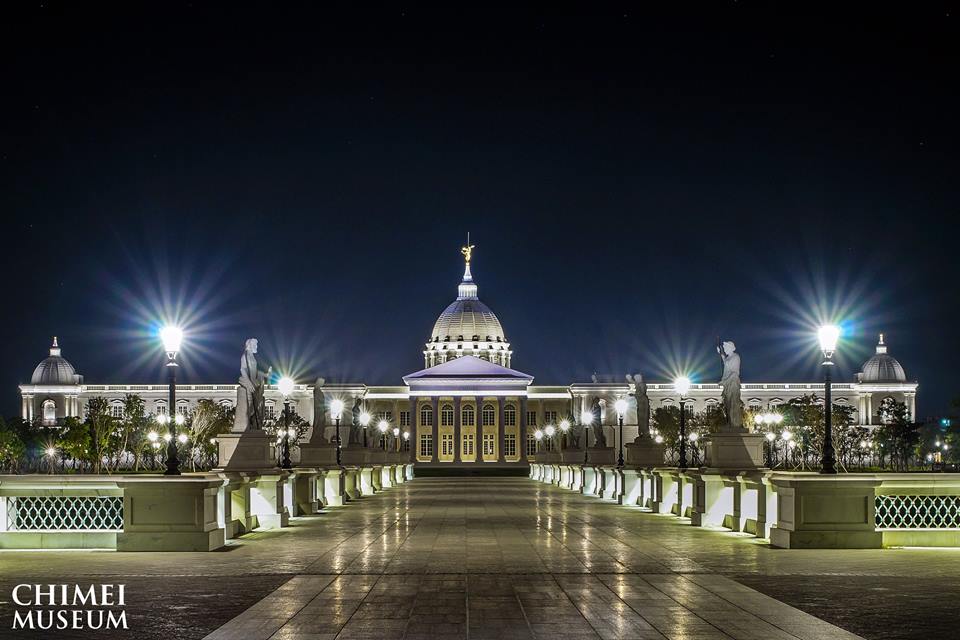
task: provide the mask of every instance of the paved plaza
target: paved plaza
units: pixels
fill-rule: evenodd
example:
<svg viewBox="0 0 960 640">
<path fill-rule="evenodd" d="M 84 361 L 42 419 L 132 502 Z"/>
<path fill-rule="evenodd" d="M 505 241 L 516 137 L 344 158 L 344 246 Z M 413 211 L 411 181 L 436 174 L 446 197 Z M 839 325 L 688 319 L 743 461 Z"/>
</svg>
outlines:
<svg viewBox="0 0 960 640">
<path fill-rule="evenodd" d="M 654 515 L 523 478 L 422 478 L 315 516 L 292 519 L 292 528 L 248 534 L 218 553 L 0 552 L 1 638 L 11 619 L 10 589 L 15 583 L 110 582 L 127 584 L 130 631 L 115 637 L 307 640 L 363 638 L 569 638 L 705 640 L 724 639 L 791 639 L 952 637 L 960 621 L 954 602 L 960 593 L 960 550 L 912 549 L 850 551 L 776 550 L 745 536 L 684 526 L 672 518 Z M 57 638 L 90 637 L 89 633 L 57 632 Z"/>
</svg>

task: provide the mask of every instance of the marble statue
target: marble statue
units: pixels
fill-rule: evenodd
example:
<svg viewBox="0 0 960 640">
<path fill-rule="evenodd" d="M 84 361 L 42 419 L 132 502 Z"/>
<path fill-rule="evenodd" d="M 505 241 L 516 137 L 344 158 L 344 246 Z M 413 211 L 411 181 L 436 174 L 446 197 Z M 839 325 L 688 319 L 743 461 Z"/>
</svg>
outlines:
<svg viewBox="0 0 960 640">
<path fill-rule="evenodd" d="M 265 373 L 259 370 L 256 355 L 258 348 L 258 340 L 250 337 L 245 344 L 245 350 L 241 357 L 239 384 L 237 395 L 237 400 L 233 432 L 258 431 L 263 431 L 265 413 L 264 396 L 264 384 L 272 372 L 272 366 Z"/>
<path fill-rule="evenodd" d="M 650 412 L 650 403 L 647 391 L 647 386 L 640 373 L 636 373 L 631 380 L 631 376 L 627 375 L 627 382 L 633 382 L 635 387 L 633 396 L 635 400 L 637 417 L 638 431 L 638 440 L 641 440 L 649 436 Z"/>
<path fill-rule="evenodd" d="M 322 442 L 324 437 L 327 423 L 327 410 L 325 396 L 322 388 L 326 380 L 322 377 L 318 377 L 314 386 L 314 400 L 313 437 L 317 438 L 316 442 Z"/>
<path fill-rule="evenodd" d="M 594 447 L 606 447 L 607 445 L 604 429 L 602 423 L 602 413 L 599 398 L 594 398 L 591 408 L 591 412 L 593 416 L 591 427 L 594 433 Z"/>
<path fill-rule="evenodd" d="M 740 376 L 741 360 L 735 349 L 735 344 L 731 341 L 725 341 L 716 347 L 723 363 L 723 371 L 720 383 L 722 387 L 722 401 L 727 421 L 725 430 L 732 431 L 741 431 L 743 427 L 743 413 L 741 401 L 741 385 Z"/>
<path fill-rule="evenodd" d="M 362 427 L 359 417 L 362 411 L 362 400 L 357 397 L 351 411 L 351 424 L 348 436 L 348 444 L 358 444 L 362 442 L 362 435 L 361 431 Z"/>
</svg>

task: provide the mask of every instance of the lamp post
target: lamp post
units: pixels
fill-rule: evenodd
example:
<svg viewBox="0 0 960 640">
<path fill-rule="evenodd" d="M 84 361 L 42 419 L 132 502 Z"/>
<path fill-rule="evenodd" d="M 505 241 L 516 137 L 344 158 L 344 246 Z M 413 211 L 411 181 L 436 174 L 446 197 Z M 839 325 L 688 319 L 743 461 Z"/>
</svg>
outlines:
<svg viewBox="0 0 960 640">
<path fill-rule="evenodd" d="M 362 428 L 363 434 L 363 445 L 365 449 L 368 447 L 368 443 L 367 428 L 372 420 L 372 416 L 367 411 L 364 411 L 358 416 L 358 420 Z"/>
<path fill-rule="evenodd" d="M 335 419 L 336 447 L 336 462 L 337 466 L 341 466 L 341 447 L 340 424 L 344 407 L 344 403 L 341 399 L 336 399 L 331 402 L 331 410 Z"/>
<path fill-rule="evenodd" d="M 540 444 L 544 436 L 544 432 L 540 429 L 535 429 L 534 435 L 536 442 L 536 450 L 539 454 Z"/>
<path fill-rule="evenodd" d="M 674 387 L 679 395 L 679 406 L 680 410 L 679 429 L 679 462 L 678 467 L 685 470 L 687 466 L 686 449 L 686 443 L 685 402 L 684 397 L 689 391 L 691 383 L 688 377 L 684 376 L 680 376 L 674 380 Z"/>
<path fill-rule="evenodd" d="M 823 357 L 824 381 L 824 438 L 820 474 L 836 474 L 836 456 L 833 443 L 832 424 L 832 393 L 831 386 L 833 361 L 832 360 L 840 333 L 840 329 L 834 325 L 823 325 L 818 332 L 818 336 Z"/>
<path fill-rule="evenodd" d="M 549 424 L 544 427 L 544 434 L 550 443 L 554 442 L 553 439 L 556 433 L 556 428 L 551 424 Z M 552 444 L 550 445 L 551 453 L 552 451 Z"/>
<path fill-rule="evenodd" d="M 767 457 L 766 466 L 771 469 L 774 467 L 773 452 L 773 444 L 776 437 L 776 434 L 770 431 L 765 434 L 765 436 L 767 443 Z"/>
<path fill-rule="evenodd" d="M 696 444 L 699 439 L 699 434 L 696 432 L 691 432 L 688 437 L 688 439 L 691 445 L 693 465 L 695 466 L 699 466 L 699 462 L 698 449 Z"/>
<path fill-rule="evenodd" d="M 289 377 L 285 376 L 280 378 L 277 384 L 278 390 L 282 394 L 284 407 L 283 414 L 282 460 L 280 466 L 283 469 L 292 469 L 289 447 L 289 415 L 290 409 L 289 396 L 292 392 L 294 388 L 294 381 Z"/>
<path fill-rule="evenodd" d="M 588 453 L 589 445 L 588 441 L 587 430 L 592 424 L 594 417 L 593 411 L 585 410 L 581 412 L 580 420 L 583 427 L 584 451 L 584 465 L 588 464 Z"/>
<path fill-rule="evenodd" d="M 619 453 L 617 466 L 621 468 L 624 466 L 624 439 L 623 435 L 624 417 L 628 406 L 626 400 L 620 398 L 615 403 L 615 408 L 618 414 L 619 436 Z"/>
<path fill-rule="evenodd" d="M 381 419 L 378 423 L 377 427 L 383 439 L 383 450 L 386 454 L 387 448 L 387 439 L 386 435 L 389 428 L 389 424 L 385 419 Z"/>
<path fill-rule="evenodd" d="M 570 427 L 570 422 L 567 418 L 560 420 L 559 427 L 562 434 L 560 438 L 560 448 L 561 458 L 563 453 L 564 447 L 564 441 L 569 431 Z"/>
<path fill-rule="evenodd" d="M 400 431 L 398 427 L 393 427 L 392 433 L 394 438 L 393 445 L 394 446 L 390 447 L 396 451 L 394 452 L 399 451 L 399 437 Z"/>
<path fill-rule="evenodd" d="M 165 326 L 158 332 L 167 356 L 168 388 L 168 420 L 170 437 L 167 443 L 167 455 L 165 475 L 180 475 L 177 445 L 177 440 L 174 436 L 175 432 L 175 419 L 170 420 L 176 409 L 176 372 L 178 368 L 176 358 L 181 347 L 184 332 L 177 326 Z"/>
</svg>

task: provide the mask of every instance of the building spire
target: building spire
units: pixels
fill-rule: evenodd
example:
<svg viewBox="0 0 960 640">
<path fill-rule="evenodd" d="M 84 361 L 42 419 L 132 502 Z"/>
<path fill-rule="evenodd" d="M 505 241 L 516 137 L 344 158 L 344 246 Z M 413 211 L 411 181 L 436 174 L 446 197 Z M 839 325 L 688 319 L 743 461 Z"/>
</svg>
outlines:
<svg viewBox="0 0 960 640">
<path fill-rule="evenodd" d="M 472 252 L 475 247 L 470 241 L 470 235 L 468 231 L 467 238 L 467 244 L 460 249 L 461 253 L 464 257 L 465 261 L 465 268 L 462 280 L 458 288 L 458 299 L 477 298 L 477 286 L 473 282 L 470 265 L 472 257 Z"/>
</svg>

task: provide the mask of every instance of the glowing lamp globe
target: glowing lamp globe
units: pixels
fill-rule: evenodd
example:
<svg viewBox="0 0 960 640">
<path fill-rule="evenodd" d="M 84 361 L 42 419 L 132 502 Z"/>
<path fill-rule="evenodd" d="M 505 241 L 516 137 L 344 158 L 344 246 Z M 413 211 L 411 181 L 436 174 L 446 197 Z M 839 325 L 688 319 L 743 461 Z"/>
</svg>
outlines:
<svg viewBox="0 0 960 640">
<path fill-rule="evenodd" d="M 404 440 L 409 440 L 410 436 L 410 435 L 409 431 L 405 431 L 403 434 Z"/>
<path fill-rule="evenodd" d="M 175 417 L 175 423 L 178 425 L 183 425 L 185 422 L 185 416 L 182 414 L 178 413 Z"/>
<path fill-rule="evenodd" d="M 619 416 L 624 416 L 627 410 L 628 404 L 625 400 L 621 398 L 616 401 L 614 406 Z"/>
<path fill-rule="evenodd" d="M 163 344 L 164 350 L 169 354 L 174 354 L 178 353 L 181 347 L 183 338 L 183 331 L 179 327 L 173 326 L 164 326 L 158 333 Z"/>
<path fill-rule="evenodd" d="M 754 420 L 755 424 L 760 425 L 763 421 L 763 415 L 761 414 L 757 414 L 754 416 Z"/>
<path fill-rule="evenodd" d="M 371 423 L 372 417 L 368 412 L 364 411 L 358 417 L 359 422 L 361 426 L 366 427 Z"/>
<path fill-rule="evenodd" d="M 541 440 L 544 436 L 544 434 L 542 430 L 538 429 L 534 432 L 534 436 L 537 440 Z"/>
<path fill-rule="evenodd" d="M 679 376 L 674 381 L 674 388 L 679 395 L 682 396 L 686 395 L 689 391 L 691 386 L 691 382 L 689 378 L 685 376 Z"/>
<path fill-rule="evenodd" d="M 786 441 L 790 441 L 792 439 L 793 435 L 792 433 L 787 430 L 784 430 L 781 434 L 782 439 Z"/>
<path fill-rule="evenodd" d="M 339 399 L 334 399 L 331 403 L 331 414 L 334 419 L 341 418 L 344 407 L 344 402 Z"/>
<path fill-rule="evenodd" d="M 818 337 L 821 349 L 826 354 L 831 354 L 835 351 L 840 334 L 840 329 L 835 325 L 824 325 L 819 328 L 818 333 Z"/>
<path fill-rule="evenodd" d="M 380 420 L 377 425 L 378 429 L 381 433 L 386 433 L 389 427 L 389 426 L 386 420 Z"/>
<path fill-rule="evenodd" d="M 48 457 L 54 457 L 56 454 L 56 449 L 52 447 L 47 447 L 49 448 L 46 448 L 45 452 Z"/>
<path fill-rule="evenodd" d="M 545 435 L 548 437 L 553 437 L 555 433 L 555 429 L 553 425 L 547 425 L 544 430 Z"/>
<path fill-rule="evenodd" d="M 279 379 L 277 383 L 277 387 L 280 393 L 285 397 L 289 396 L 294 389 L 295 384 L 293 379 L 287 376 L 284 376 Z"/>
<path fill-rule="evenodd" d="M 592 412 L 584 410 L 581 414 L 581 423 L 586 426 L 592 424 L 594 417 Z"/>
<path fill-rule="evenodd" d="M 662 444 L 664 440 L 662 436 L 662 435 L 657 434 L 655 437 L 655 442 L 658 444 Z"/>
<path fill-rule="evenodd" d="M 149 433 L 148 431 L 147 437 L 150 442 L 155 442 L 157 441 L 159 437 L 158 433 L 154 431 L 150 431 Z"/>
<path fill-rule="evenodd" d="M 774 442 L 772 441 L 776 438 L 776 434 L 772 432 L 768 432 L 765 437 L 770 442 Z"/>
<path fill-rule="evenodd" d="M 570 429 L 570 424 L 569 420 L 565 419 L 563 419 L 562 421 L 561 419 L 559 426 L 561 430 L 565 433 Z"/>
<path fill-rule="evenodd" d="M 180 443 L 184 444 L 187 442 L 188 438 L 186 434 L 179 434 L 177 438 Z"/>
<path fill-rule="evenodd" d="M 399 428 L 396 428 L 396 426 L 393 430 L 393 435 L 395 438 L 399 436 Z"/>
<path fill-rule="evenodd" d="M 695 432 L 691 432 L 688 437 L 691 442 L 696 442 L 699 438 L 699 434 Z"/>
</svg>

